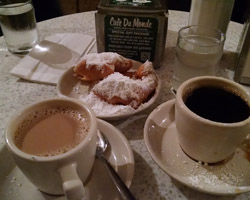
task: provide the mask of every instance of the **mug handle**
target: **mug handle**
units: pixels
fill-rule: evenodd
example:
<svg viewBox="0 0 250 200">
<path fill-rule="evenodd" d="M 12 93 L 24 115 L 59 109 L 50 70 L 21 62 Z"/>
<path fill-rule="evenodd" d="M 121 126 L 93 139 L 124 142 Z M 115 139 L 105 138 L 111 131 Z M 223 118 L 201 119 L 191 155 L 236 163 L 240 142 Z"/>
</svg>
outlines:
<svg viewBox="0 0 250 200">
<path fill-rule="evenodd" d="M 62 184 L 65 195 L 67 199 L 68 200 L 87 200 L 89 199 L 85 188 L 83 184 L 76 171 L 76 163 L 71 163 L 59 169 L 59 173 L 61 176 L 63 184 L 62 182 Z"/>
</svg>

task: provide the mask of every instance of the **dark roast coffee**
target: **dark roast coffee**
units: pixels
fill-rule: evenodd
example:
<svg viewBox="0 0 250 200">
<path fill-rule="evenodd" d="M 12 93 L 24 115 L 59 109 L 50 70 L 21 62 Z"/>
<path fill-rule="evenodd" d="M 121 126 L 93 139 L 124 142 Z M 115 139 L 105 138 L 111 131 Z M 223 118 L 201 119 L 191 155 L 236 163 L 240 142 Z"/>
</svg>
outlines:
<svg viewBox="0 0 250 200">
<path fill-rule="evenodd" d="M 188 94 L 184 97 L 184 101 L 187 107 L 192 111 L 198 115 L 202 117 L 213 121 L 226 123 L 230 123 L 239 122 L 244 120 L 248 118 L 250 114 L 250 108 L 246 101 L 245 102 L 242 98 L 232 91 L 228 91 L 222 88 L 212 87 L 202 87 L 195 89 Z"/>
</svg>

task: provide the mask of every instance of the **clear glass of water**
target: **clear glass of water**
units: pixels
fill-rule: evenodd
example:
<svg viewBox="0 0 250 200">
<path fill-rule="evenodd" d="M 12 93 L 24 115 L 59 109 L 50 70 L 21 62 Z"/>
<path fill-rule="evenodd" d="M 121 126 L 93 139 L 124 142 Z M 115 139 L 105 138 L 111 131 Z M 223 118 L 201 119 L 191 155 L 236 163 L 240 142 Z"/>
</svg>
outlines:
<svg viewBox="0 0 250 200">
<path fill-rule="evenodd" d="M 22 54 L 28 53 L 38 41 L 38 34 L 36 26 L 36 22 L 34 10 L 31 0 L 11 0 L 9 1 L 4 1 L 0 2 L 0 23 L 3 34 L 8 50 L 13 53 Z"/>
<path fill-rule="evenodd" d="M 225 38 L 225 36 L 220 30 L 203 26 L 197 25 L 192 25 L 181 28 L 178 33 L 178 38 L 176 48 L 176 55 L 174 65 L 172 85 L 174 91 L 176 91 L 181 83 L 190 78 L 200 76 L 208 75 L 212 76 L 216 75 L 217 71 L 217 65 L 223 53 L 223 49 Z"/>
</svg>

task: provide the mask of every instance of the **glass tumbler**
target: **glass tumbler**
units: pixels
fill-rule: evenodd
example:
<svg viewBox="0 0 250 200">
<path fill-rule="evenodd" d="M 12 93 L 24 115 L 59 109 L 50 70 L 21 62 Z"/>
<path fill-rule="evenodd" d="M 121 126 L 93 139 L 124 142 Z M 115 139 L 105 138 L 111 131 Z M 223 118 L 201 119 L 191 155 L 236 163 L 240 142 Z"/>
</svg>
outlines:
<svg viewBox="0 0 250 200">
<path fill-rule="evenodd" d="M 216 75 L 217 71 L 217 65 L 223 53 L 223 48 L 225 39 L 225 35 L 219 30 L 203 26 L 196 25 L 192 25 L 181 28 L 178 33 L 178 38 L 176 48 L 176 55 L 174 65 L 172 85 L 174 91 L 176 91 L 181 83 L 190 78 L 199 76 L 208 75 L 212 76 Z"/>
<path fill-rule="evenodd" d="M 38 34 L 36 26 L 36 22 L 34 10 L 31 0 L 11 0 L 9 1 L 4 1 L 0 2 L 0 23 L 3 34 L 8 50 L 13 53 L 22 54 L 28 53 L 38 41 Z"/>
</svg>

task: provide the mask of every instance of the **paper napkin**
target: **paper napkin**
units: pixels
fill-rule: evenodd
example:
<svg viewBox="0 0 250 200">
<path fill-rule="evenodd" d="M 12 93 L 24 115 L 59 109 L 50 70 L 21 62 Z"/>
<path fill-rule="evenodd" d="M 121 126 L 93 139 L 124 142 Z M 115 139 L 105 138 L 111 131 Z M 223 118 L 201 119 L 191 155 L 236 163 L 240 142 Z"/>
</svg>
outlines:
<svg viewBox="0 0 250 200">
<path fill-rule="evenodd" d="M 75 65 L 80 61 L 81 57 L 89 52 L 93 46 L 95 42 L 95 38 L 91 36 L 85 34 L 73 33 L 60 33 L 48 37 L 43 40 L 38 44 L 11 70 L 11 74 L 15 75 L 24 79 L 36 82 L 43 83 L 56 84 L 59 78 L 65 70 Z"/>
</svg>

